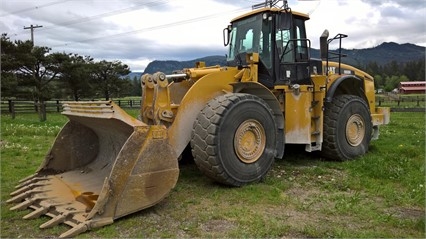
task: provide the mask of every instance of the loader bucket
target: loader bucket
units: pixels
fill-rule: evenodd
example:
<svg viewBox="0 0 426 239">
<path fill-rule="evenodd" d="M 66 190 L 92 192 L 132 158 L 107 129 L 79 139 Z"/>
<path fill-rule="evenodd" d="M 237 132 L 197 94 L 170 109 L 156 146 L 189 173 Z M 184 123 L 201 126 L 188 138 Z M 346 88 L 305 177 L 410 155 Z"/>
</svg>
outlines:
<svg viewBox="0 0 426 239">
<path fill-rule="evenodd" d="M 35 174 L 25 179 L 21 180 L 15 192 L 11 193 L 12 198 L 7 202 L 18 203 L 10 210 L 34 209 L 23 219 L 31 219 L 46 215 L 53 219 L 41 225 L 40 228 L 49 228 L 61 223 L 68 224 L 72 228 L 59 236 L 62 237 L 72 237 L 88 230 L 113 223 L 115 219 L 154 205 L 163 199 L 176 184 L 179 173 L 177 155 L 169 143 L 166 127 L 158 125 L 149 126 L 131 117 L 116 105 L 108 100 L 100 102 L 72 102 L 64 104 L 63 114 L 69 118 L 68 123 L 61 130 L 42 164 Z"/>
</svg>

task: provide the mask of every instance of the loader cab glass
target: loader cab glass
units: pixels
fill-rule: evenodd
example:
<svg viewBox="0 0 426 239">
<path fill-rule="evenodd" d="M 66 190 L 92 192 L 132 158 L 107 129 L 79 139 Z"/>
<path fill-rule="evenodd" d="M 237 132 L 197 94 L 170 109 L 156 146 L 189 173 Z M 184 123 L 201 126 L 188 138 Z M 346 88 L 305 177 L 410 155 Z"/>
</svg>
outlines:
<svg viewBox="0 0 426 239">
<path fill-rule="evenodd" d="M 309 65 L 309 41 L 306 37 L 305 25 L 306 17 L 294 14 L 290 11 L 264 11 L 257 14 L 246 17 L 233 22 L 231 27 L 227 28 L 227 35 L 228 39 L 224 38 L 225 42 L 229 41 L 229 50 L 227 60 L 229 66 L 242 66 L 246 65 L 245 58 L 245 54 L 254 52 L 259 53 L 259 68 L 258 72 L 259 82 L 268 87 L 273 87 L 274 85 L 307 83 L 310 78 Z"/>
<path fill-rule="evenodd" d="M 245 18 L 232 23 L 232 30 L 230 30 L 229 41 L 229 50 L 227 59 L 228 65 L 232 66 L 245 65 L 245 54 L 250 53 L 259 53 L 260 57 L 260 60 L 265 67 L 269 69 L 272 67 L 271 54 L 270 55 L 271 47 L 271 28 L 270 19 L 262 13 Z"/>
<path fill-rule="evenodd" d="M 282 14 L 277 16 L 278 27 L 276 31 L 276 36 L 275 36 L 279 59 L 280 63 L 292 63 L 296 61 L 308 61 L 308 52 L 309 48 L 308 44 L 309 40 L 308 41 L 306 37 L 305 24 L 305 19 L 282 17 L 285 16 L 290 16 L 290 14 Z M 290 22 L 291 23 L 283 23 L 283 19 Z"/>
<path fill-rule="evenodd" d="M 281 14 L 277 16 L 277 27 L 275 37 L 278 58 L 276 58 L 279 64 L 278 72 L 277 70 L 276 75 L 278 76 L 275 85 L 288 84 L 306 84 L 310 83 L 310 55 L 309 57 L 310 41 L 306 38 L 305 21 L 307 19 L 294 14 L 290 20 L 290 28 L 287 23 L 284 22 L 283 17 L 291 14 Z"/>
</svg>

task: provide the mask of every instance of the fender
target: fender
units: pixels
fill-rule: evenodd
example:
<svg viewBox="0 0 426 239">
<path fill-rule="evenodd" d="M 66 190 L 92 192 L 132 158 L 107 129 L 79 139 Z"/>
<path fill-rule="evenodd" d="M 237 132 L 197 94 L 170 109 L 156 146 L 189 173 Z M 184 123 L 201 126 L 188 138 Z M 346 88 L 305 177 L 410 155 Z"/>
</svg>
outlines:
<svg viewBox="0 0 426 239">
<path fill-rule="evenodd" d="M 234 77 L 238 72 L 237 68 L 229 67 L 206 75 L 202 77 L 187 91 L 182 100 L 175 118 L 168 130 L 169 141 L 178 156 L 180 155 L 188 144 L 191 138 L 193 125 L 199 113 L 211 99 L 216 97 L 233 91 L 231 84 L 237 80 Z"/>
<path fill-rule="evenodd" d="M 363 83 L 362 79 L 356 76 L 352 75 L 344 75 L 334 80 L 330 87 L 327 90 L 326 96 L 325 98 L 325 102 L 331 102 L 334 96 L 338 93 L 342 93 L 360 96 L 362 98 L 368 102 L 365 98 Z"/>
<path fill-rule="evenodd" d="M 277 134 L 276 152 L 275 157 L 280 159 L 283 157 L 284 153 L 285 138 L 284 135 L 284 117 L 279 103 L 274 94 L 267 88 L 263 85 L 257 82 L 237 82 L 232 84 L 234 89 L 234 93 L 245 93 L 255 95 L 263 99 L 271 108 L 274 114 L 275 119 L 278 131 Z"/>
</svg>

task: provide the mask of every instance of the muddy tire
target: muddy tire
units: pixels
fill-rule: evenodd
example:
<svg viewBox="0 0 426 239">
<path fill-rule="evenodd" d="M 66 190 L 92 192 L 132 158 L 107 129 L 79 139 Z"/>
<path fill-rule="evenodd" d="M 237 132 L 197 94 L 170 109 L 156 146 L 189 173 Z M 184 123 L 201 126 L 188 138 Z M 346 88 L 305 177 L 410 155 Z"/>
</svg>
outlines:
<svg viewBox="0 0 426 239">
<path fill-rule="evenodd" d="M 324 115 L 324 129 L 322 149 L 322 155 L 328 158 L 341 161 L 350 160 L 366 153 L 371 139 L 372 131 L 372 122 L 369 108 L 363 99 L 359 97 L 350 95 L 343 95 L 333 98 L 332 102 L 326 104 Z"/>
<path fill-rule="evenodd" d="M 191 142 L 192 153 L 196 164 L 200 170 L 208 177 L 216 181 L 227 185 L 236 186 L 241 186 L 246 184 L 260 181 L 264 177 L 271 167 L 274 160 L 277 129 L 272 111 L 265 101 L 255 95 L 237 93 L 223 95 L 211 100 L 199 114 L 194 124 Z"/>
</svg>

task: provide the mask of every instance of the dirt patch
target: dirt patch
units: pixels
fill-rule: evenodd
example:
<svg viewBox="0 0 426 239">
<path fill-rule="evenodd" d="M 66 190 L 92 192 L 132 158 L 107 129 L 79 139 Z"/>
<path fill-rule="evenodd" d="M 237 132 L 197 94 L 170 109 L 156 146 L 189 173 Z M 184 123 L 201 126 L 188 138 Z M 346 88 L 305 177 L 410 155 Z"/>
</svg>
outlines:
<svg viewBox="0 0 426 239">
<path fill-rule="evenodd" d="M 394 208 L 389 210 L 388 213 L 397 218 L 403 219 L 414 220 L 418 220 L 422 218 L 425 218 L 426 214 L 424 209 L 412 208 L 405 208 L 401 207 L 403 208 Z"/>
<path fill-rule="evenodd" d="M 233 222 L 226 220 L 213 220 L 209 221 L 200 225 L 200 227 L 203 231 L 211 233 L 215 233 L 226 234 L 226 232 L 231 230 L 235 229 L 237 225 Z"/>
</svg>

